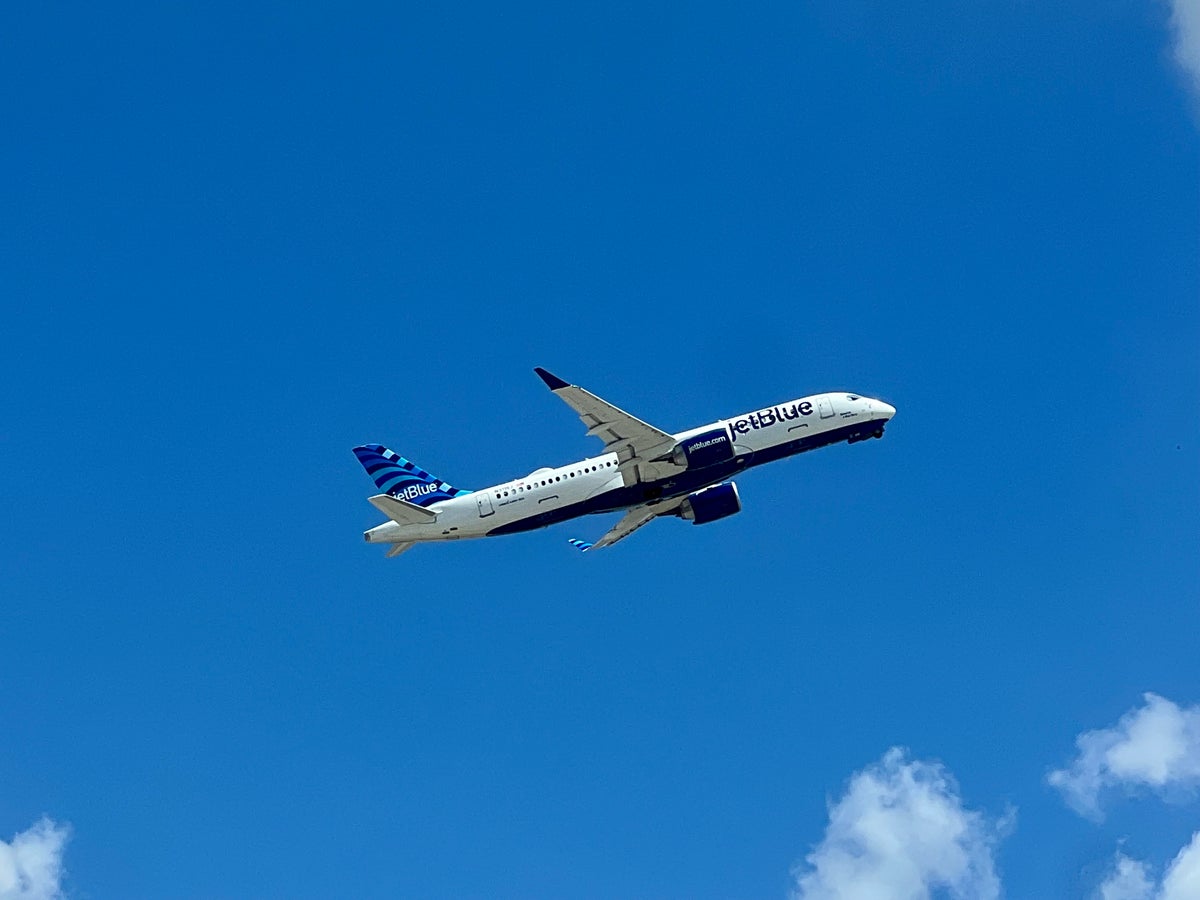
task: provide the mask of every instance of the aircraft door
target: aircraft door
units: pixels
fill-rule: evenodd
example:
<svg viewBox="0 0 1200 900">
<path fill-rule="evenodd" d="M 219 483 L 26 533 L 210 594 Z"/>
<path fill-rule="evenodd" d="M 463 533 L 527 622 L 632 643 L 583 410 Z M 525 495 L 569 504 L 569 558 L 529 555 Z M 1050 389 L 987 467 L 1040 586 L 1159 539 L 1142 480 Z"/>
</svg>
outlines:
<svg viewBox="0 0 1200 900">
<path fill-rule="evenodd" d="M 490 494 L 486 491 L 480 491 L 477 497 L 477 504 L 480 517 L 485 517 L 492 514 L 494 511 Z"/>
<path fill-rule="evenodd" d="M 818 401 L 818 407 L 820 418 L 825 419 L 832 417 L 834 414 L 834 409 L 831 400 L 828 398 L 823 398 Z"/>
</svg>

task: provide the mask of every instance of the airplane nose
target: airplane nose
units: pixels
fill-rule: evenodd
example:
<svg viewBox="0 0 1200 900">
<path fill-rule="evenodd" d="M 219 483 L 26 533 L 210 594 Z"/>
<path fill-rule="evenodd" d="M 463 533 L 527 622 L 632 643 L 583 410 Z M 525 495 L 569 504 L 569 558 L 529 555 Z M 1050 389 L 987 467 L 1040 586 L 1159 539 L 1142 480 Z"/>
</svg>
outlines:
<svg viewBox="0 0 1200 900">
<path fill-rule="evenodd" d="M 889 421 L 896 413 L 896 409 L 891 405 L 875 399 L 872 403 L 872 413 L 874 418 L 881 418 Z"/>
</svg>

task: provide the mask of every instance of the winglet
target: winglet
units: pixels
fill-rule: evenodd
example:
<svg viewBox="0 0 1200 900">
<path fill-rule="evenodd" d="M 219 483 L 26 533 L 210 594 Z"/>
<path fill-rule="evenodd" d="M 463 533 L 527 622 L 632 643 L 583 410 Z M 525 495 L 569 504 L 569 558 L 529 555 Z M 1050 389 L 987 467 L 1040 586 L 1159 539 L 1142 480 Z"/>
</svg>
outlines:
<svg viewBox="0 0 1200 900">
<path fill-rule="evenodd" d="M 562 388 L 570 387 L 571 385 L 541 367 L 535 367 L 534 371 L 545 383 L 552 391 L 558 390 Z"/>
</svg>

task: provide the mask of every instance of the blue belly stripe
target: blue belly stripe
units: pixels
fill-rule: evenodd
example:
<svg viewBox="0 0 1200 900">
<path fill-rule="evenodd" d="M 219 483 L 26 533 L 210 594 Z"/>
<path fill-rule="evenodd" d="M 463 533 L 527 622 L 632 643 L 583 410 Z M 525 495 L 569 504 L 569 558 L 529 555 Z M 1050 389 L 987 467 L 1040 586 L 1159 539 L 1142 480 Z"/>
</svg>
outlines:
<svg viewBox="0 0 1200 900">
<path fill-rule="evenodd" d="M 824 433 L 805 436 L 737 458 L 744 461 L 739 464 L 736 459 L 695 472 L 683 472 L 671 479 L 618 488 L 567 506 L 534 514 L 519 520 L 501 525 L 487 532 L 487 536 L 519 533 L 545 527 L 585 515 L 620 511 L 639 504 L 676 498 L 728 479 L 753 467 L 848 440 L 868 437 L 887 423 L 877 420 L 869 420 L 851 424 Z M 571 540 L 575 546 L 587 542 Z"/>
</svg>

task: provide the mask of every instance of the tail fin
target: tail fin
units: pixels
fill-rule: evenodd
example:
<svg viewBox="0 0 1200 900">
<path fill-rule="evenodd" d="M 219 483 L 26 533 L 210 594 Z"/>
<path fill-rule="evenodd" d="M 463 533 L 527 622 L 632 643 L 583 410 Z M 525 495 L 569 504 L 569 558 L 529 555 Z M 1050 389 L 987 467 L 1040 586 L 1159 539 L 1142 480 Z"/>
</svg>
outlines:
<svg viewBox="0 0 1200 900">
<path fill-rule="evenodd" d="M 379 444 L 369 444 L 353 448 L 355 455 L 382 492 L 422 507 L 471 492 L 455 488 Z"/>
</svg>

